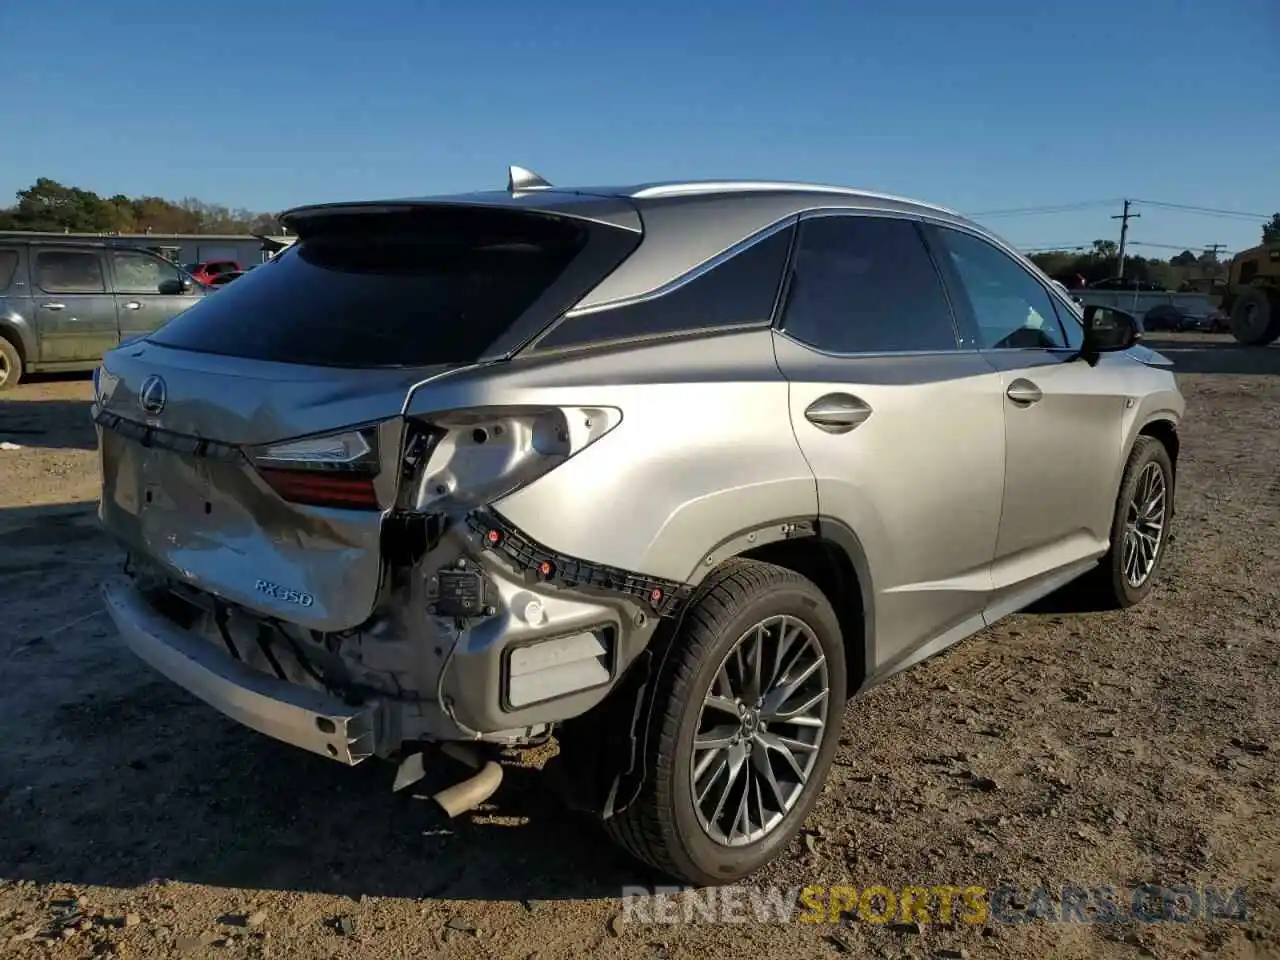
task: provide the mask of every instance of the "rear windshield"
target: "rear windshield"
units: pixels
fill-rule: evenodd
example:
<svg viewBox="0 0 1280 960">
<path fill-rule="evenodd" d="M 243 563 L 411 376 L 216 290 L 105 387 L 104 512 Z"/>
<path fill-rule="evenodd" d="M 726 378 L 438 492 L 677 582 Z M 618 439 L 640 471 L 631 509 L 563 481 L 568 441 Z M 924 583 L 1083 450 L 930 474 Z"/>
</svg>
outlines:
<svg viewBox="0 0 1280 960">
<path fill-rule="evenodd" d="M 319 226 L 278 257 L 213 292 L 152 335 L 152 341 L 180 349 L 299 364 L 347 367 L 413 366 L 473 362 L 555 280 L 583 246 L 585 236 L 572 222 L 545 216 L 486 209 L 435 210 L 404 214 L 348 215 Z"/>
</svg>

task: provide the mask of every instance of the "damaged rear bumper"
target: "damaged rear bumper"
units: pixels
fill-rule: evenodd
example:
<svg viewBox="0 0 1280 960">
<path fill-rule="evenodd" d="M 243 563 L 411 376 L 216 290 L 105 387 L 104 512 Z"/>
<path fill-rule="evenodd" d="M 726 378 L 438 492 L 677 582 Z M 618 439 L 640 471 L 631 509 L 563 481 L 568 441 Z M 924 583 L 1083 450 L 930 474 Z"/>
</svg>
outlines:
<svg viewBox="0 0 1280 960">
<path fill-rule="evenodd" d="M 153 609 L 139 590 L 127 582 L 112 582 L 104 588 L 105 605 L 128 647 L 146 663 L 222 713 L 244 725 L 279 740 L 351 766 L 376 753 L 380 706 L 373 702 L 354 707 L 326 693 L 272 677 L 229 656 L 200 637 L 186 631 Z"/>
</svg>

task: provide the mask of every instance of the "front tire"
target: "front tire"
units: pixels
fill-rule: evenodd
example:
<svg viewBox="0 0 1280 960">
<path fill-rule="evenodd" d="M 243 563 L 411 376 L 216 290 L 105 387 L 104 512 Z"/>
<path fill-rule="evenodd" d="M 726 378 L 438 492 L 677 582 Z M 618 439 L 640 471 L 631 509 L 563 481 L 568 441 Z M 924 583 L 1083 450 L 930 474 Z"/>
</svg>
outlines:
<svg viewBox="0 0 1280 960">
<path fill-rule="evenodd" d="M 1173 508 L 1174 472 L 1168 451 L 1158 439 L 1139 435 L 1130 454 L 1117 498 L 1108 553 L 1085 581 L 1092 607 L 1103 609 L 1127 608 L 1141 601 L 1149 593 L 1163 558 L 1168 541 Z"/>
<path fill-rule="evenodd" d="M 710 576 L 685 616 L 657 677 L 651 724 L 646 741 L 645 780 L 639 795 L 625 810 L 606 821 L 607 833 L 634 856 L 675 879 L 700 886 L 737 882 L 773 859 L 797 833 L 822 788 L 837 745 L 846 692 L 845 649 L 837 618 L 824 594 L 809 580 L 787 569 L 755 561 L 732 560 Z"/>
</svg>

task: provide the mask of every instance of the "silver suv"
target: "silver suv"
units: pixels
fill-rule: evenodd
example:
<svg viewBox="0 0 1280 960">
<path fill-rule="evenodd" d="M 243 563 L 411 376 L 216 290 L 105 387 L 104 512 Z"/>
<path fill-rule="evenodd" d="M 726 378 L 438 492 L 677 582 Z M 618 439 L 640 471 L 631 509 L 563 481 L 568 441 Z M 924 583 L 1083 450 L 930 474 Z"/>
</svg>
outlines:
<svg viewBox="0 0 1280 960">
<path fill-rule="evenodd" d="M 281 218 L 301 238 L 291 250 L 104 360 L 95 387 L 103 482 L 100 519 L 126 545 L 130 578 L 108 586 L 106 603 L 128 646 L 156 669 L 244 725 L 348 765 L 374 756 L 399 762 L 397 785 L 412 783 L 441 752 L 476 768 L 436 798 L 452 814 L 486 801 L 502 776 L 489 751 L 557 739 L 562 783 L 632 854 L 694 884 L 736 881 L 768 861 L 794 836 L 825 782 L 847 698 L 1081 576 L 1096 603 L 1125 607 L 1147 594 L 1168 540 L 1183 402 L 1167 362 L 1138 344 L 1134 320 L 1121 313 L 1078 309 L 1034 266 L 980 227 L 940 207 L 861 191 L 794 184 L 725 182 L 560 190 L 515 167 L 507 190 L 449 197 L 304 206 Z"/>
</svg>

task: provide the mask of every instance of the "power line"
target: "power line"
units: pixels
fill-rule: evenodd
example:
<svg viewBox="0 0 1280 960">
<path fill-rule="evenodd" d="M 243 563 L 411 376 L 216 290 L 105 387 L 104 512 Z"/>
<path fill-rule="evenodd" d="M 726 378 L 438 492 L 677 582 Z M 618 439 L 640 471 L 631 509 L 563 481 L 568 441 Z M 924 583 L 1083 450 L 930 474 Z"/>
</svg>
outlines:
<svg viewBox="0 0 1280 960">
<path fill-rule="evenodd" d="M 990 210 L 967 214 L 971 218 L 989 218 L 1045 215 L 1080 211 L 1123 203 L 1124 197 L 1102 200 Z M 1131 203 L 1213 217 L 1268 221 L 1272 215 L 1252 212 L 1144 199 L 1130 199 Z"/>
<path fill-rule="evenodd" d="M 1189 250 L 1193 252 L 1197 250 L 1211 250 L 1216 248 L 1218 253 L 1226 253 L 1233 252 L 1219 244 L 1201 244 L 1197 243 L 1183 244 L 1173 244 L 1134 240 L 1128 240 L 1127 246 L 1149 247 L 1155 249 L 1165 249 L 1179 251 Z M 1092 249 L 1094 240 L 1059 243 L 1040 243 L 1033 245 L 1018 246 L 1024 252 L 1069 252 Z"/>
<path fill-rule="evenodd" d="M 968 214 L 968 216 L 975 218 L 983 217 L 990 218 L 994 217 L 1021 216 L 1062 213 L 1114 205 L 1122 201 L 1118 198 L 1112 199 L 1053 205 L 1047 205 L 986 211 Z"/>
<path fill-rule="evenodd" d="M 1130 241 L 1130 245 L 1141 246 L 1182 251 L 1188 250 L 1193 252 L 1198 249 L 1218 253 L 1231 251 L 1221 244 L 1181 244 L 1175 245 L 1141 241 Z"/>
<path fill-rule="evenodd" d="M 1176 210 L 1208 216 L 1266 221 L 1270 219 L 1271 214 L 1253 213 L 1243 211 L 1214 208 L 1152 200 L 1135 200 L 1134 202 L 1156 207 Z"/>
</svg>

